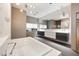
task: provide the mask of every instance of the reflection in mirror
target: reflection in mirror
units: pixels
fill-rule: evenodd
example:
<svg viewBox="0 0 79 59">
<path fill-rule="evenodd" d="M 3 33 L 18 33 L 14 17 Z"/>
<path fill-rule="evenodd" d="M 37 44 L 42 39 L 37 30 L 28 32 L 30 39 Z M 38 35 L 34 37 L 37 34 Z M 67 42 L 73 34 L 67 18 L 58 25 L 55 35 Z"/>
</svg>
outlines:
<svg viewBox="0 0 79 59">
<path fill-rule="evenodd" d="M 76 42 L 77 46 L 76 45 L 77 51 L 78 53 L 79 51 L 79 12 L 77 12 L 76 15 L 76 36 L 77 34 L 76 38 Z"/>
</svg>

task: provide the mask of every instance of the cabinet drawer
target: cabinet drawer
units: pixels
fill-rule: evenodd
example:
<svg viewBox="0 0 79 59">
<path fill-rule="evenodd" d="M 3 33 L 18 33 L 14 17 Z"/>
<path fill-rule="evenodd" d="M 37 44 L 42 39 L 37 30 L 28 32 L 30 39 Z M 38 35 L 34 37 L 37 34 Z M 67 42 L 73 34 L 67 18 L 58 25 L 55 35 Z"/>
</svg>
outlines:
<svg viewBox="0 0 79 59">
<path fill-rule="evenodd" d="M 45 36 L 47 37 L 56 39 L 56 34 L 54 33 L 47 33 L 46 31 Z"/>
</svg>

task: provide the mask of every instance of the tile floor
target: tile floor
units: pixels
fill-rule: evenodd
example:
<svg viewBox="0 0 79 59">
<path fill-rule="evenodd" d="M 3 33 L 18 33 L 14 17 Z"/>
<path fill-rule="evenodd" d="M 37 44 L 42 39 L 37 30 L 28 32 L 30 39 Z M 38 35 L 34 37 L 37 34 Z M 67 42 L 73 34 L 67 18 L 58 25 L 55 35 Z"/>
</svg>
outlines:
<svg viewBox="0 0 79 59">
<path fill-rule="evenodd" d="M 45 38 L 35 37 L 36 39 L 52 47 L 61 51 L 63 56 L 79 56 L 79 54 L 75 52 L 70 48 L 67 47 L 53 42 L 49 40 L 43 39 Z"/>
</svg>

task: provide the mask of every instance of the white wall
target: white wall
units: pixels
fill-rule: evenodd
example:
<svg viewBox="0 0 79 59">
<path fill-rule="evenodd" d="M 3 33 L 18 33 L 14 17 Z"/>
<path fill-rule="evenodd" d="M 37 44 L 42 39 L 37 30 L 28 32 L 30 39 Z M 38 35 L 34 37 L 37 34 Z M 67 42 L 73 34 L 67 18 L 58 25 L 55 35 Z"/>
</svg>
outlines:
<svg viewBox="0 0 79 59">
<path fill-rule="evenodd" d="M 72 40 L 71 46 L 72 44 L 71 48 L 76 51 L 77 50 L 77 46 L 76 43 L 77 45 L 76 36 L 76 30 L 77 32 L 76 27 L 76 12 L 79 12 L 79 3 L 72 3 L 71 6 L 71 40 L 72 38 L 71 42 Z"/>
<path fill-rule="evenodd" d="M 10 4 L 5 3 L 1 3 L 0 6 L 0 36 L 10 35 L 10 32 L 11 28 L 10 30 L 11 22 L 11 8 Z"/>
<path fill-rule="evenodd" d="M 8 45 L 8 43 L 11 37 L 11 5 L 6 3 L 0 3 L 0 55 L 5 55 L 6 53 L 6 49 Z"/>
<path fill-rule="evenodd" d="M 46 19 L 50 20 L 51 19 L 55 20 L 62 19 L 63 18 L 62 13 L 63 11 L 65 13 L 65 17 L 69 17 L 70 13 L 70 4 L 67 6 L 62 8 L 50 13 L 40 18 L 42 19 Z"/>
</svg>

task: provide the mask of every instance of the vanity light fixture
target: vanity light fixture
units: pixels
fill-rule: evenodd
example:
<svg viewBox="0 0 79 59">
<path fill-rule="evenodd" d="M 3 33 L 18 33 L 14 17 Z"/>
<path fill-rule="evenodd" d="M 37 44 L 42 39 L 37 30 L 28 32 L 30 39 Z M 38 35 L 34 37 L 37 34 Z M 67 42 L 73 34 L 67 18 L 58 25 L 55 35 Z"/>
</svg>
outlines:
<svg viewBox="0 0 79 59">
<path fill-rule="evenodd" d="M 20 12 L 23 12 L 23 9 L 20 9 Z"/>
</svg>

